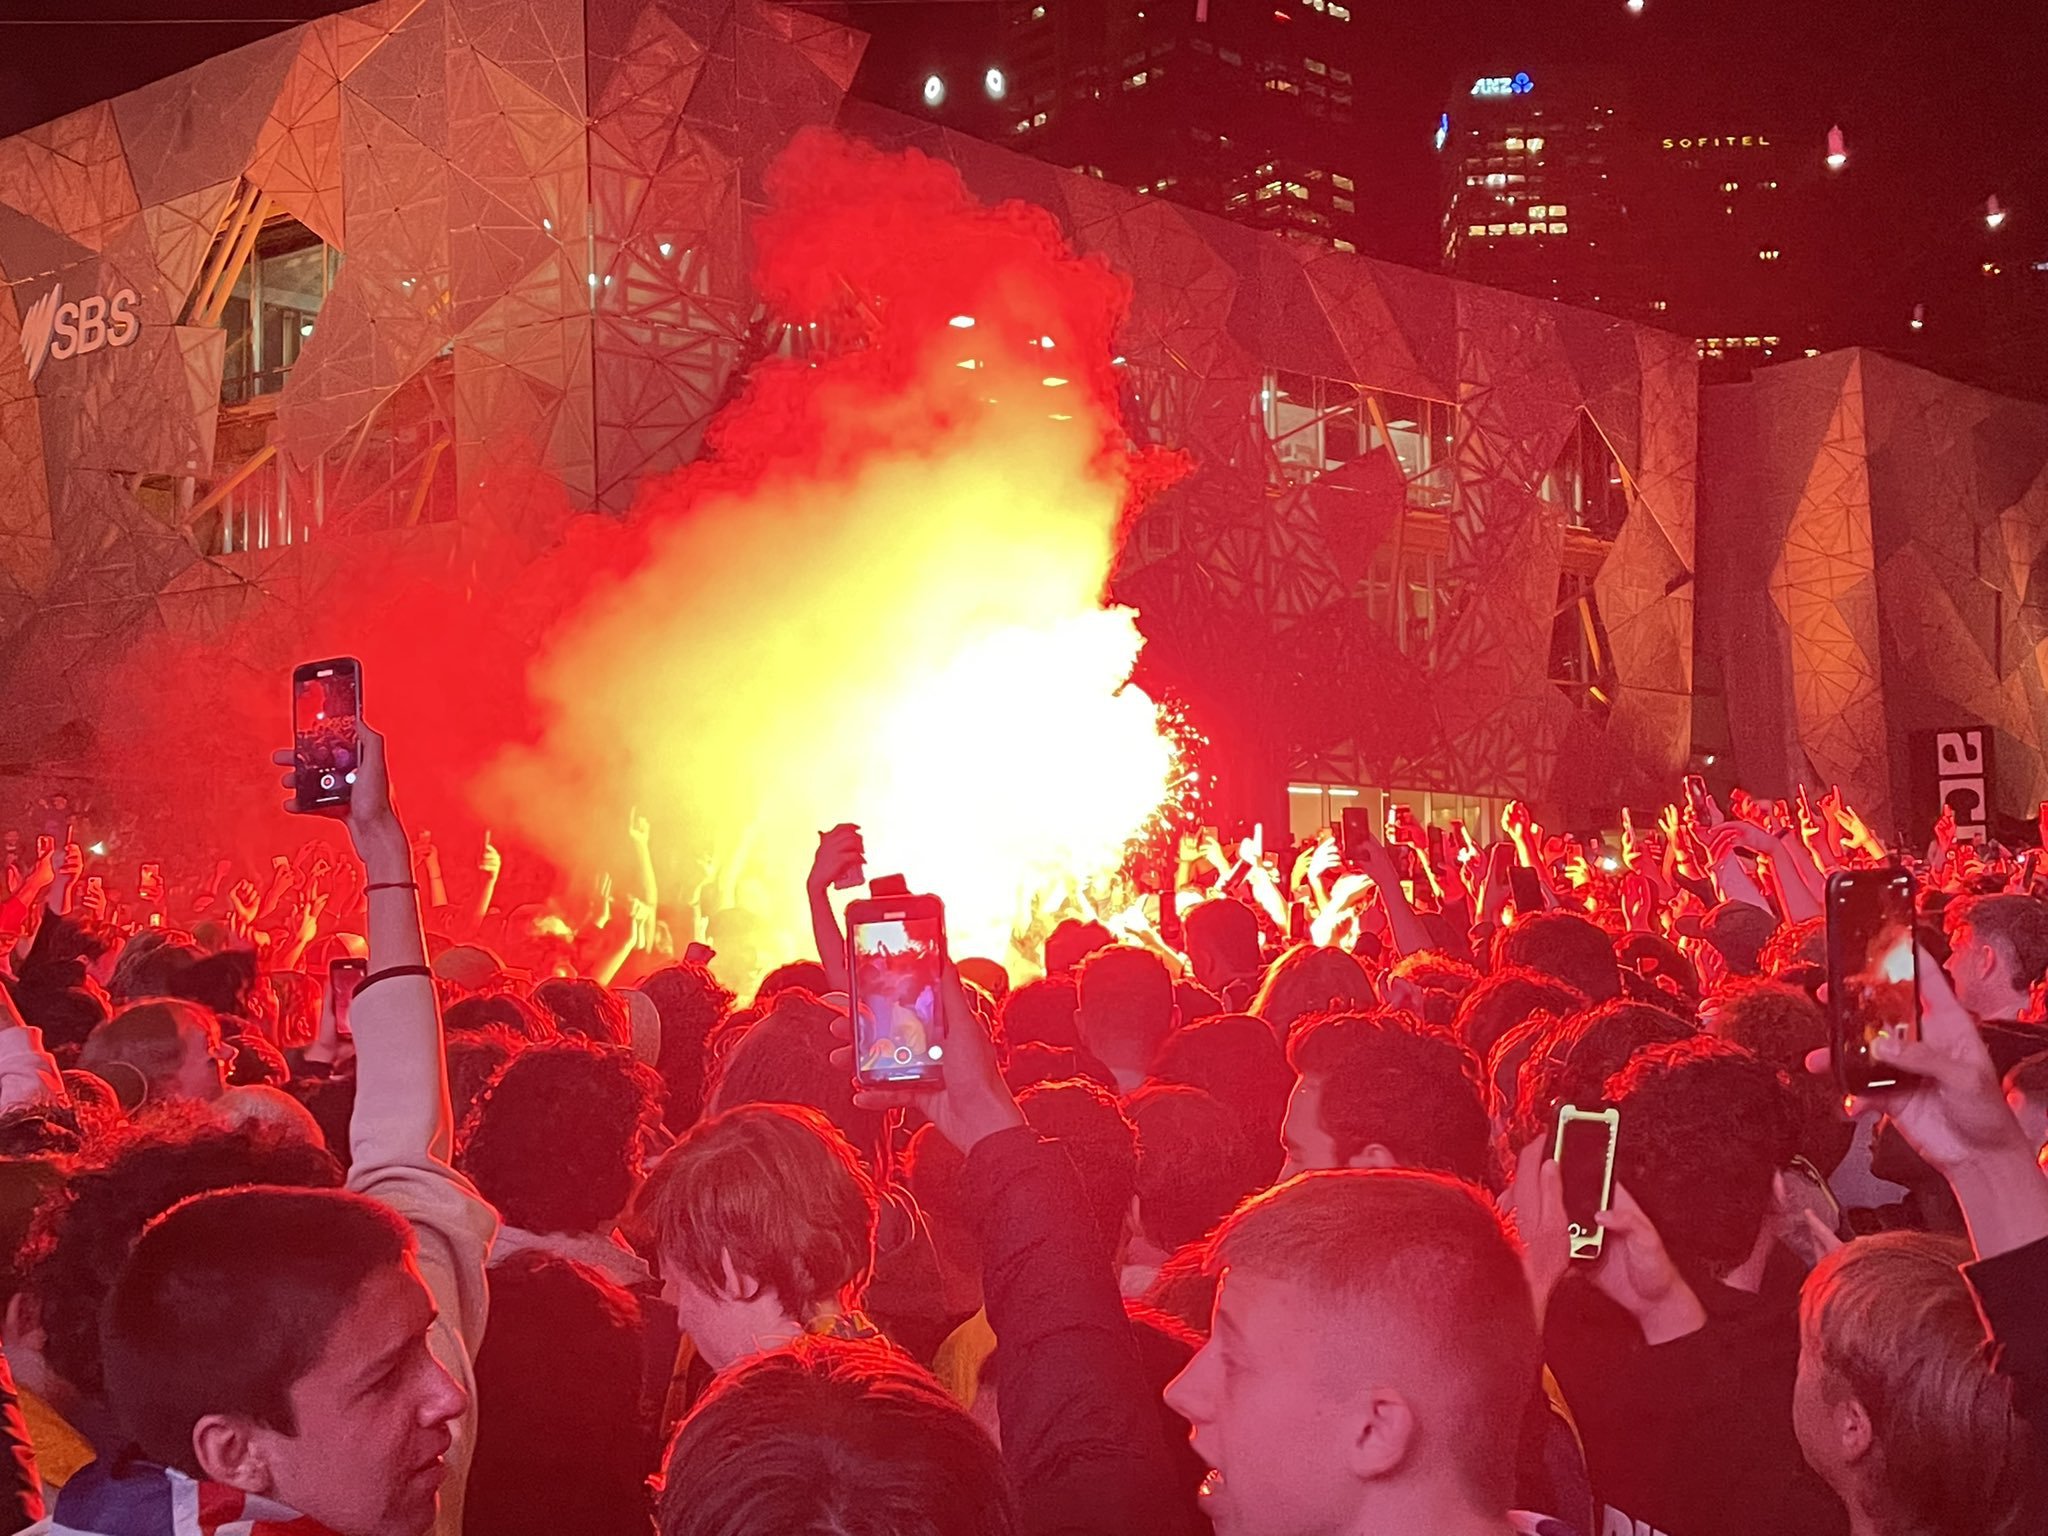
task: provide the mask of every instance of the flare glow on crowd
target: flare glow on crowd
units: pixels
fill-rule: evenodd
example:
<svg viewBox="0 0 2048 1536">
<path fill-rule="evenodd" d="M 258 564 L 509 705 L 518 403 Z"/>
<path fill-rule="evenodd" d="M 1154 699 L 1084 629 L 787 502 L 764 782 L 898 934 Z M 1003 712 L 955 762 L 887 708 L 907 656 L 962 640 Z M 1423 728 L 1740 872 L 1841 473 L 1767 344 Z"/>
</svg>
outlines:
<svg viewBox="0 0 2048 1536">
<path fill-rule="evenodd" d="M 1004 954 L 1012 935 L 1083 883 L 1118 904 L 1127 848 L 1185 781 L 1179 741 L 1129 675 L 1141 641 L 1129 610 L 1104 606 L 1104 589 L 1121 523 L 1178 465 L 1170 455 L 1132 452 L 1119 421 L 1113 337 L 1129 284 L 1099 260 L 1076 258 L 1042 208 L 977 205 L 949 165 L 812 131 L 794 141 L 769 176 L 771 208 L 755 227 L 756 285 L 786 340 L 745 379 L 690 467 L 643 483 L 628 518 L 572 515 L 560 544 L 529 566 L 504 570 L 483 550 L 441 578 L 357 568 L 355 610 L 317 614 L 290 642 L 301 655 L 354 654 L 364 660 L 366 713 L 412 745 L 406 768 L 439 843 L 470 848 L 488 827 L 512 868 L 544 860 L 564 910 L 620 860 L 629 809 L 649 819 L 670 878 L 704 866 L 754 919 L 761 965 L 808 946 L 801 882 L 820 828 L 851 820 L 864 827 L 875 873 L 900 869 L 921 889 L 944 891 L 956 950 Z M 205 651 L 155 649 L 130 663 L 121 690 L 136 706 L 115 737 L 132 776 L 205 774 L 202 754 L 163 750 L 201 730 L 210 756 L 232 735 L 252 754 L 276 741 L 280 683 L 237 655 L 275 653 L 281 637 L 233 633 Z M 221 848 L 255 838 L 239 806 L 236 824 L 182 828 Z M 754 980 L 754 961 L 728 953 L 732 981 Z"/>
</svg>

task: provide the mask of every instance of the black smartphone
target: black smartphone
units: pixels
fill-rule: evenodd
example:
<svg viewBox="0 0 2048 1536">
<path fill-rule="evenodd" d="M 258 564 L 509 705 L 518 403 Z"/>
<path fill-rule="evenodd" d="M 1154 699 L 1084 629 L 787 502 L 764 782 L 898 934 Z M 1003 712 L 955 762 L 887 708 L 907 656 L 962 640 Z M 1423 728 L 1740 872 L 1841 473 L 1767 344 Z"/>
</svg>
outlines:
<svg viewBox="0 0 2048 1536">
<path fill-rule="evenodd" d="M 936 896 L 901 894 L 855 900 L 846 909 L 851 989 L 850 1005 L 857 1086 L 935 1088 L 943 1085 L 945 1022 L 941 994 L 947 956 L 943 905 Z"/>
<path fill-rule="evenodd" d="M 1374 836 L 1373 818 L 1367 810 L 1358 806 L 1348 806 L 1342 810 L 1339 831 L 1340 850 L 1346 864 L 1354 868 L 1362 866 L 1366 850 Z"/>
<path fill-rule="evenodd" d="M 1542 911 L 1545 905 L 1542 885 L 1536 869 L 1515 862 L 1509 868 L 1509 881 L 1511 900 L 1518 914 L 1532 914 Z"/>
<path fill-rule="evenodd" d="M 1848 1093 L 1898 1086 L 1903 1079 L 1896 1070 L 1874 1059 L 1870 1046 L 1882 1034 L 1901 1040 L 1917 1039 L 1921 1027 L 1912 876 L 1902 869 L 1877 868 L 1835 871 L 1824 888 L 1831 1058 L 1837 1082 Z"/>
<path fill-rule="evenodd" d="M 1611 1208 L 1619 1112 L 1614 1108 L 1583 1110 L 1566 1103 L 1558 1110 L 1553 1155 L 1561 1172 L 1571 1259 L 1590 1260 L 1601 1255 L 1605 1230 L 1598 1218 Z"/>
<path fill-rule="evenodd" d="M 329 978 L 337 1034 L 344 1039 L 352 1038 L 350 1019 L 350 1008 L 353 996 L 367 974 L 368 961 L 363 958 L 339 957 L 329 962 Z"/>
<path fill-rule="evenodd" d="M 1698 774 L 1686 774 L 1683 780 L 1684 791 L 1688 802 L 1696 818 L 1704 822 L 1709 814 L 1707 788 L 1703 776 Z"/>
<path fill-rule="evenodd" d="M 346 817 L 361 757 L 358 727 L 362 693 L 361 665 L 355 658 L 345 657 L 301 664 L 293 673 L 295 812 Z"/>
<path fill-rule="evenodd" d="M 715 957 L 715 950 L 710 946 L 700 941 L 693 941 L 687 946 L 682 959 L 682 963 L 691 965 L 708 966 Z"/>
</svg>

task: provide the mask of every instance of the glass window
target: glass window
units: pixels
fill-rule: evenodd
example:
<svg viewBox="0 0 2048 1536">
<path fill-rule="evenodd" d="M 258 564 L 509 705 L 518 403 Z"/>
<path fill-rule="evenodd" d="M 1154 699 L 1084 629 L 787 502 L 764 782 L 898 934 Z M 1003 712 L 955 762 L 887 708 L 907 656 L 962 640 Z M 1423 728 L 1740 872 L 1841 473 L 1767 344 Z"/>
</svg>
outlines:
<svg viewBox="0 0 2048 1536">
<path fill-rule="evenodd" d="M 318 312 L 338 273 L 340 252 L 325 245 L 305 226 L 289 218 L 266 225 L 236 281 L 221 318 L 227 334 L 222 390 L 223 403 L 239 403 L 257 395 L 278 392 L 314 329 Z"/>
</svg>

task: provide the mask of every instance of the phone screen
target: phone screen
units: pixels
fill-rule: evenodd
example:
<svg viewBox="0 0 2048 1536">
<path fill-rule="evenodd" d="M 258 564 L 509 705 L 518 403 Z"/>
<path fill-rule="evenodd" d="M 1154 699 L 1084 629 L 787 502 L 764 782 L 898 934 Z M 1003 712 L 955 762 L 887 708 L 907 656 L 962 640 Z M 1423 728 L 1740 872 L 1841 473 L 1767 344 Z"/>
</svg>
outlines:
<svg viewBox="0 0 2048 1536">
<path fill-rule="evenodd" d="M 857 1079 L 862 1083 L 901 1086 L 938 1086 L 942 1080 L 944 1024 L 940 992 L 946 958 L 943 909 L 935 897 L 899 897 L 856 902 L 848 908 Z"/>
<path fill-rule="evenodd" d="M 1564 1203 L 1573 1258 L 1588 1258 L 1600 1253 L 1604 1232 L 1597 1218 L 1611 1207 L 1614 1155 L 1619 1115 L 1618 1110 L 1582 1111 L 1569 1104 L 1560 1107 L 1554 1153 L 1562 1178 Z"/>
<path fill-rule="evenodd" d="M 1340 850 L 1346 862 L 1355 867 L 1363 862 L 1366 847 L 1373 834 L 1371 813 L 1363 807 L 1351 806 L 1343 809 L 1339 829 Z"/>
<path fill-rule="evenodd" d="M 1703 776 L 1696 774 L 1687 774 L 1683 781 L 1685 792 L 1689 803 L 1696 816 L 1703 817 L 1707 814 L 1707 790 Z"/>
<path fill-rule="evenodd" d="M 341 1038 L 352 1038 L 350 1012 L 353 995 L 367 974 L 367 959 L 343 957 L 330 961 L 329 974 L 337 1032 Z"/>
<path fill-rule="evenodd" d="M 293 691 L 296 809 L 301 812 L 344 814 L 349 806 L 359 761 L 358 718 L 360 706 L 361 678 L 360 664 L 350 657 L 302 665 L 294 672 Z"/>
<path fill-rule="evenodd" d="M 1539 876 L 1533 868 L 1516 863 L 1509 868 L 1510 896 L 1518 914 L 1529 915 L 1543 910 L 1544 905 L 1542 888 Z"/>
<path fill-rule="evenodd" d="M 1847 1091 L 1897 1086 L 1899 1074 L 1873 1059 L 1871 1045 L 1882 1033 L 1906 1040 L 1918 1036 L 1919 1008 L 1912 880 L 1904 871 L 1875 869 L 1836 872 L 1828 881 L 1826 910 L 1831 1044 L 1837 1077 Z"/>
</svg>

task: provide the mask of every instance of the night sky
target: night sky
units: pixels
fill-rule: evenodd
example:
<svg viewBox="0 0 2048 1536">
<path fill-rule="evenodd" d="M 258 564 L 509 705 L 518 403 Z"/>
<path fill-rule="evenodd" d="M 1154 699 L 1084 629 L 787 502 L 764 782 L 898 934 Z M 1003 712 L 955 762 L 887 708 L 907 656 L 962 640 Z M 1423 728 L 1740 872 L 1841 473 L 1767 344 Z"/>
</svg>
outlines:
<svg viewBox="0 0 2048 1536">
<path fill-rule="evenodd" d="M 2042 0 L 1715 0 L 1648 0 L 1643 15 L 1629 16 L 1619 0 L 1407 0 L 1400 4 L 1353 3 L 1371 56 L 1358 85 L 1359 136 L 1380 174 L 1372 253 L 1424 267 L 1435 266 L 1439 184 L 1429 133 L 1454 88 L 1481 73 L 1589 67 L 1627 77 L 1645 99 L 1667 105 L 1672 116 L 1745 130 L 1751 120 L 1814 134 L 1817 157 L 1827 124 L 1839 121 L 1848 136 L 1860 238 L 1850 243 L 1840 278 L 1870 344 L 1899 343 L 1902 315 L 1923 300 L 1934 314 L 1983 301 L 1981 260 L 1996 255 L 2014 314 L 2043 317 L 2044 324 L 1979 325 L 1960 351 L 1928 358 L 1952 373 L 2005 380 L 2031 373 L 2048 393 L 2048 272 L 2031 269 L 2048 258 L 2048 11 Z M 0 136 L 156 78 L 301 20 L 349 7 L 317 0 L 0 0 Z M 953 30 L 979 1 L 840 0 L 810 8 L 851 15 L 879 35 L 862 93 L 887 95 L 883 74 L 902 67 L 904 39 Z M 2012 212 L 1996 246 L 1987 246 L 1981 205 L 1994 192 Z"/>
</svg>

